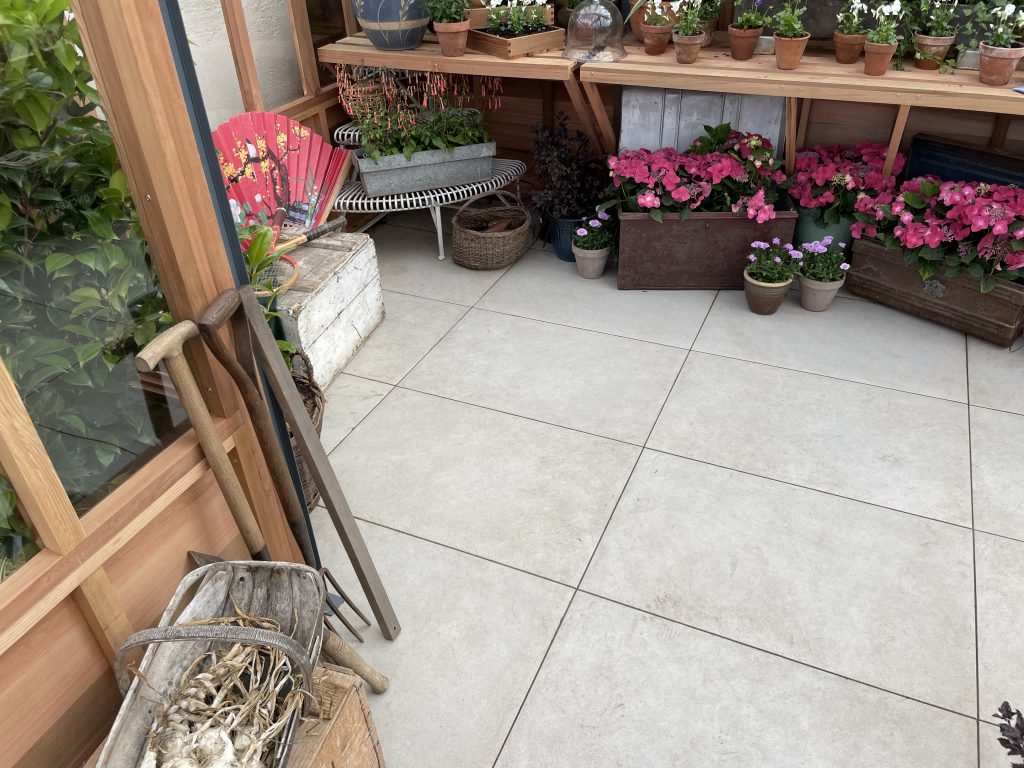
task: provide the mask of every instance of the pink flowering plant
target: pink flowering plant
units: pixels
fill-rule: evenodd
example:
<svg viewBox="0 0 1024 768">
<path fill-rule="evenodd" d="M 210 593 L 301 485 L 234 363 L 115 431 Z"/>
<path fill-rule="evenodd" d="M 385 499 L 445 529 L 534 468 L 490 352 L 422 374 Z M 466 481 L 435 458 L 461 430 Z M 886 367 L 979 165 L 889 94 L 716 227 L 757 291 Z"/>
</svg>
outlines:
<svg viewBox="0 0 1024 768">
<path fill-rule="evenodd" d="M 946 277 L 953 278 L 964 272 L 979 280 L 982 293 L 991 291 L 1000 279 L 1016 280 L 1024 277 L 1024 190 L 1015 186 L 957 181 L 943 181 L 935 177 L 919 177 L 905 181 L 898 191 L 861 196 L 856 205 L 856 219 L 852 232 L 855 238 L 868 237 L 879 238 L 887 247 L 904 249 L 908 263 L 916 264 L 921 277 L 928 279 L 943 269 Z"/>
<path fill-rule="evenodd" d="M 804 253 L 796 248 L 790 243 L 783 244 L 779 237 L 775 237 L 771 242 L 755 241 L 751 243 L 752 252 L 748 255 L 746 271 L 750 278 L 765 283 L 777 284 L 789 282 L 799 270 L 801 261 L 804 257 Z"/>
<path fill-rule="evenodd" d="M 610 216 L 607 212 L 599 210 L 594 213 L 591 218 L 585 219 L 573 233 L 573 244 L 582 249 L 589 250 L 599 250 L 612 247 L 615 241 L 614 223 Z"/>
<path fill-rule="evenodd" d="M 846 243 L 836 242 L 833 236 L 829 235 L 820 240 L 802 244 L 799 250 L 804 254 L 798 266 L 800 274 L 807 279 L 823 282 L 835 282 L 843 279 L 850 266 L 846 261 L 845 255 Z"/>
<path fill-rule="evenodd" d="M 618 204 L 626 212 L 646 212 L 657 221 L 662 221 L 665 212 L 677 213 L 684 220 L 693 212 L 742 212 L 750 219 L 763 223 L 775 218 L 776 185 L 786 179 L 769 140 L 759 135 L 739 133 L 725 124 L 715 127 L 705 126 L 706 135 L 696 140 L 688 151 L 680 152 L 674 148 L 626 150 L 607 159 L 612 178 L 611 194 L 616 198 L 601 206 L 605 208 Z"/>
<path fill-rule="evenodd" d="M 797 204 L 809 211 L 812 218 L 818 225 L 835 225 L 841 218 L 853 216 L 858 197 L 865 193 L 876 195 L 882 192 L 893 192 L 896 186 L 895 177 L 904 167 L 905 157 L 901 152 L 895 159 L 892 176 L 886 177 L 883 171 L 887 150 L 886 145 L 864 142 L 851 149 L 835 146 L 819 146 L 798 151 L 796 158 L 794 172 L 783 185 Z"/>
</svg>

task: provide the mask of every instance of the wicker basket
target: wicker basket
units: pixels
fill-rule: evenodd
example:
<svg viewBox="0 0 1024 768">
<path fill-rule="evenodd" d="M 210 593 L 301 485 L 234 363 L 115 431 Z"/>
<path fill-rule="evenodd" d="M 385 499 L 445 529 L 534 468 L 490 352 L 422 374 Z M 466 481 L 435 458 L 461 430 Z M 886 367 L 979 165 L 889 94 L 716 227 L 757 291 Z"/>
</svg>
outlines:
<svg viewBox="0 0 1024 768">
<path fill-rule="evenodd" d="M 453 219 L 452 258 L 454 262 L 470 269 L 484 270 L 505 268 L 515 263 L 525 252 L 532 242 L 531 215 L 518 199 L 499 190 L 494 192 L 481 194 L 468 200 L 458 211 Z M 469 205 L 491 194 L 496 195 L 504 205 L 466 210 Z"/>
<path fill-rule="evenodd" d="M 292 378 L 318 435 L 321 433 L 324 415 L 325 397 L 323 391 L 315 382 L 310 361 L 306 353 L 299 349 L 293 359 Z M 306 463 L 295 437 L 290 435 L 292 449 L 308 512 L 313 511 L 320 499 L 320 492 Z M 301 361 L 301 367 L 295 364 Z"/>
</svg>

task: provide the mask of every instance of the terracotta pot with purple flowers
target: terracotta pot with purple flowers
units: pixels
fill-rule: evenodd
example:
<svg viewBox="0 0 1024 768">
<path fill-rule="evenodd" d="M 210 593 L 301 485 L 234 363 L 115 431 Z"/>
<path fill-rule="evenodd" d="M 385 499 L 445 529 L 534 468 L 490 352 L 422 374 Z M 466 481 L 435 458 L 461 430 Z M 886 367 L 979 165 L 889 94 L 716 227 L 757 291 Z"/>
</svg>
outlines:
<svg viewBox="0 0 1024 768">
<path fill-rule="evenodd" d="M 584 219 L 574 233 L 572 240 L 572 251 L 576 258 L 576 267 L 582 278 L 597 279 L 603 275 L 615 240 L 613 223 L 609 214 L 604 211 L 597 211 L 592 218 Z"/>
<path fill-rule="evenodd" d="M 828 309 L 845 280 L 850 264 L 845 260 L 846 243 L 837 241 L 831 236 L 827 236 L 820 240 L 804 244 L 799 248 L 803 255 L 799 263 L 800 304 L 807 311 L 820 312 Z"/>
<path fill-rule="evenodd" d="M 782 306 L 798 270 L 803 254 L 788 243 L 782 244 L 780 238 L 774 238 L 771 243 L 755 240 L 751 245 L 752 251 L 748 258 L 748 264 L 743 273 L 745 297 L 750 311 L 759 315 L 772 315 Z"/>
</svg>

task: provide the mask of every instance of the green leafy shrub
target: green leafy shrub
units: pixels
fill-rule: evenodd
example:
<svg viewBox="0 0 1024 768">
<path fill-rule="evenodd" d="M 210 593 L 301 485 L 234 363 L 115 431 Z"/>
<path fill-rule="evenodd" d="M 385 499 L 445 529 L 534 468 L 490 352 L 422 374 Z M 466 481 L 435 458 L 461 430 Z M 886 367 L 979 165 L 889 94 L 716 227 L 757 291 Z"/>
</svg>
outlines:
<svg viewBox="0 0 1024 768">
<path fill-rule="evenodd" d="M 134 460 L 160 445 L 131 355 L 171 320 L 148 261 L 146 246 L 107 124 L 97 109 L 99 101 L 68 0 L 0 0 L 0 129 L 0 354 L 9 368 L 58 473 L 75 506 L 84 509 L 126 477 Z"/>
</svg>

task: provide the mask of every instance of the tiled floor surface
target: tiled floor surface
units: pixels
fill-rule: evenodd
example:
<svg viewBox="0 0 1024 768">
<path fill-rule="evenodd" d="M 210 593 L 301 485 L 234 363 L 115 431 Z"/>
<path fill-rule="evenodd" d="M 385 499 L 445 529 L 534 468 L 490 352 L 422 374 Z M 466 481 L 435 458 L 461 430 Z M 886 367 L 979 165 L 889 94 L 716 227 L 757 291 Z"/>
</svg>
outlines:
<svg viewBox="0 0 1024 768">
<path fill-rule="evenodd" d="M 371 701 L 390 768 L 589 768 L 606 766 L 812 768 L 1009 768 L 990 715 L 1005 698 L 1024 708 L 1024 634 L 1020 621 L 1024 576 L 1024 351 L 1013 353 L 878 305 L 845 296 L 823 315 L 802 311 L 794 295 L 773 318 L 752 315 L 738 292 L 618 292 L 612 275 L 588 282 L 549 251 L 533 250 L 508 271 L 474 272 L 437 259 L 428 217 L 404 214 L 374 228 L 388 317 L 329 391 L 324 440 L 404 627 L 393 644 L 373 630 L 362 652 L 394 681 L 390 692 Z M 350 571 L 325 514 L 316 518 L 320 549 L 339 572 Z"/>
</svg>

